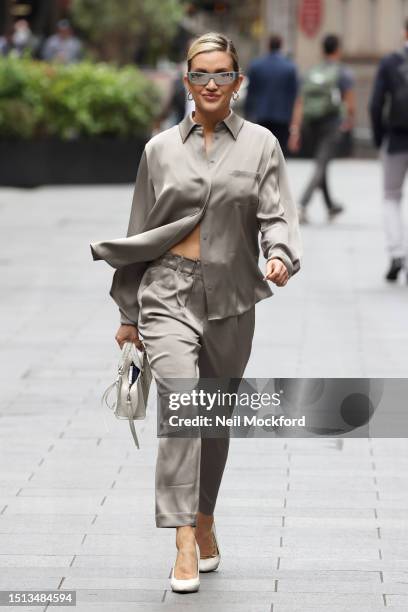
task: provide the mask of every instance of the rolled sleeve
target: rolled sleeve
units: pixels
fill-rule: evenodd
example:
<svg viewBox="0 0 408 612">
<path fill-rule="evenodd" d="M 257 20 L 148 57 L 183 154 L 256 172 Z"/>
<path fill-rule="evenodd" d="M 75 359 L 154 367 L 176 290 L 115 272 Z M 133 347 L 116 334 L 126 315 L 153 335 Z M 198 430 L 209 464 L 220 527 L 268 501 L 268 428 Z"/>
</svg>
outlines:
<svg viewBox="0 0 408 612">
<path fill-rule="evenodd" d="M 274 137 L 274 143 L 272 152 L 268 159 L 265 170 L 261 178 L 259 188 L 259 200 L 257 212 L 258 225 L 261 236 L 261 247 L 265 260 L 276 258 L 281 259 L 286 266 L 290 277 L 301 268 L 302 247 L 297 209 L 290 191 L 285 160 L 278 140 Z"/>
<path fill-rule="evenodd" d="M 119 308 L 120 318 L 120 323 L 122 324 L 129 325 L 133 325 L 137 326 L 137 321 L 134 321 L 128 318 L 123 312 L 121 308 Z"/>
</svg>

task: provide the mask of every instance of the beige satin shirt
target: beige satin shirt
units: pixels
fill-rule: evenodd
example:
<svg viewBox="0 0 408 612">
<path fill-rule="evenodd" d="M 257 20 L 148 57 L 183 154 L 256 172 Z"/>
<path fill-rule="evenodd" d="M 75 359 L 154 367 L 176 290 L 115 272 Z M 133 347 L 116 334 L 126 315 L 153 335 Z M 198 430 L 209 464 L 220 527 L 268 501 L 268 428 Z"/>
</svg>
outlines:
<svg viewBox="0 0 408 612">
<path fill-rule="evenodd" d="M 266 128 L 244 119 L 231 110 L 228 117 L 216 125 L 210 151 L 206 154 L 203 129 L 189 114 L 178 124 L 154 136 L 147 142 L 139 163 L 126 238 L 94 242 L 90 244 L 94 261 L 102 259 L 115 268 L 110 294 L 119 307 L 122 323 L 138 323 L 138 310 L 137 293 L 142 276 L 149 262 L 162 254 L 189 234 L 200 221 L 200 256 L 208 308 L 208 319 L 219 319 L 244 312 L 258 301 L 271 296 L 273 292 L 258 265 L 259 255 L 259 235 L 262 252 L 266 260 L 276 257 L 283 261 L 291 277 L 300 269 L 302 252 L 297 210 L 290 192 L 284 158 L 278 141 Z"/>
</svg>

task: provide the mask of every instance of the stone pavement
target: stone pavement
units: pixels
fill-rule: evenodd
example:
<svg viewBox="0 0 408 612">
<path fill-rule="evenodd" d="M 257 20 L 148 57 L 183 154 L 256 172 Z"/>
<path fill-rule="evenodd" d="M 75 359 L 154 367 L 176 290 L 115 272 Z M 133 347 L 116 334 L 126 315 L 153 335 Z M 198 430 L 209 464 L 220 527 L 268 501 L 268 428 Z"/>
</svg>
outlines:
<svg viewBox="0 0 408 612">
<path fill-rule="evenodd" d="M 24 190 L 0 189 L 1 276 L 0 541 L 0 589 L 74 589 L 77 593 L 77 611 L 148 612 L 184 610 L 227 612 L 372 612 L 408 610 L 408 445 L 405 439 L 233 439 L 216 513 L 222 561 L 218 572 L 202 576 L 199 594 L 172 594 L 168 580 L 175 555 L 174 530 L 154 527 L 154 475 L 156 444 L 153 387 L 148 419 L 139 426 L 142 450 L 135 448 L 126 422 L 120 422 L 100 406 L 100 395 L 115 374 L 119 350 L 113 338 L 118 324 L 117 310 L 108 293 L 113 270 L 103 262 L 92 262 L 89 241 L 124 236 L 131 199 L 132 185 Z M 311 225 L 302 227 L 306 259 L 301 272 L 284 288 L 274 288 L 275 296 L 257 305 L 256 335 L 246 377 L 406 377 L 408 365 L 407 286 L 402 283 L 390 288 L 382 279 L 387 264 L 381 227 L 380 176 L 376 161 L 339 161 L 334 164 L 330 175 L 338 187 L 338 199 L 346 202 L 347 212 L 328 225 L 318 195 L 310 208 Z M 299 194 L 311 162 L 290 161 L 289 170 L 295 194 Z M 24 610 L 45 610 L 27 605 Z"/>
</svg>

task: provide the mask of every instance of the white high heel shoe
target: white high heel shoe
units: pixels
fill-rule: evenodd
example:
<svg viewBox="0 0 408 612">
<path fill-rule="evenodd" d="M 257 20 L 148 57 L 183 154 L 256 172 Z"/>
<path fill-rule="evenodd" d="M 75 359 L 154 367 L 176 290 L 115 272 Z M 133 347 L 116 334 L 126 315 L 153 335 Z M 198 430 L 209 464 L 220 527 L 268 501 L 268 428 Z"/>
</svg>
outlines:
<svg viewBox="0 0 408 612">
<path fill-rule="evenodd" d="M 199 559 L 199 572 L 209 572 L 214 571 L 217 569 L 221 559 L 221 556 L 216 535 L 215 523 L 213 521 L 212 527 L 212 531 L 214 542 L 216 546 L 216 555 L 208 558 Z"/>
<path fill-rule="evenodd" d="M 172 590 L 175 592 L 185 593 L 190 592 L 194 592 L 198 591 L 200 585 L 199 572 L 199 564 L 200 552 L 197 543 L 195 543 L 197 556 L 197 574 L 194 578 L 188 579 L 177 579 L 174 575 L 174 565 L 172 569 L 170 582 Z"/>
</svg>

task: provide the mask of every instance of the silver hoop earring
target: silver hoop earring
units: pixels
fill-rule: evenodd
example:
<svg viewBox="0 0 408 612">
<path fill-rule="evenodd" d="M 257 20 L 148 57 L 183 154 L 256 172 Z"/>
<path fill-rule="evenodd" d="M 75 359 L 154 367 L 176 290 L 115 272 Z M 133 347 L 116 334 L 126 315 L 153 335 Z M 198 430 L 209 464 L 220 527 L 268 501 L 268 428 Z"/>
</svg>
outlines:
<svg viewBox="0 0 408 612">
<path fill-rule="evenodd" d="M 193 97 L 191 91 L 189 91 L 187 97 L 188 100 L 193 100 Z M 190 96 L 191 94 L 191 98 Z"/>
<path fill-rule="evenodd" d="M 234 91 L 232 96 L 234 101 L 238 99 L 239 97 L 239 93 L 236 91 Z"/>
</svg>

